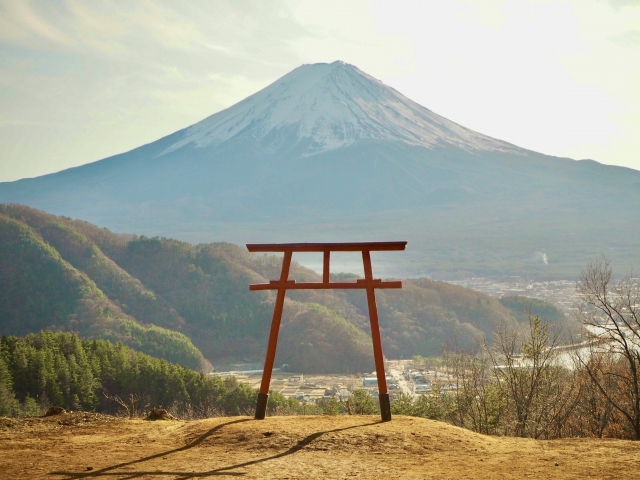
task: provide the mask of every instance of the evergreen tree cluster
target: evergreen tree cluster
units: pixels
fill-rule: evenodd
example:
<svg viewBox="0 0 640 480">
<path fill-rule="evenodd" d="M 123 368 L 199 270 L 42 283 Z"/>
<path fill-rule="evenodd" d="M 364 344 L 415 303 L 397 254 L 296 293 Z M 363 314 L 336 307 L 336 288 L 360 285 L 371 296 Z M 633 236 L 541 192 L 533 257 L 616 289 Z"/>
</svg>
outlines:
<svg viewBox="0 0 640 480">
<path fill-rule="evenodd" d="M 68 410 L 94 411 L 104 413 L 117 413 L 122 408 L 113 398 L 127 399 L 131 394 L 139 399 L 139 410 L 160 406 L 167 408 L 179 416 L 196 417 L 249 414 L 254 410 L 257 391 L 231 377 L 209 376 L 136 351 L 120 343 L 115 344 L 105 340 L 83 341 L 74 333 L 44 331 L 20 338 L 13 336 L 0 338 L 0 416 L 37 415 L 50 405 L 61 406 Z M 296 413 L 299 403 L 273 392 L 269 399 L 269 412 Z"/>
</svg>

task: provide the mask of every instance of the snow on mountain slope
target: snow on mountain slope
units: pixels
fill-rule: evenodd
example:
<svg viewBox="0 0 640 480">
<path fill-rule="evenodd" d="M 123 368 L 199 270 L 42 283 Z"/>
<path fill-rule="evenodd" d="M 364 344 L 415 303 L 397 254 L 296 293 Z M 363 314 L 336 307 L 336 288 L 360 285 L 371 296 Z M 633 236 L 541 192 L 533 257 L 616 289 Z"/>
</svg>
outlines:
<svg viewBox="0 0 640 480">
<path fill-rule="evenodd" d="M 286 131 L 289 142 L 291 129 L 299 141 L 310 140 L 305 156 L 350 145 L 361 139 L 393 140 L 428 148 L 447 145 L 469 150 L 496 151 L 517 153 L 522 150 L 508 143 L 485 136 L 465 128 L 421 106 L 352 65 L 339 61 L 329 64 L 302 65 L 262 90 L 227 109 L 217 113 L 186 129 L 183 138 L 165 150 L 163 155 L 189 144 L 199 147 L 214 147 L 240 135 L 248 141 L 267 141 L 267 146 L 277 148 Z"/>
</svg>

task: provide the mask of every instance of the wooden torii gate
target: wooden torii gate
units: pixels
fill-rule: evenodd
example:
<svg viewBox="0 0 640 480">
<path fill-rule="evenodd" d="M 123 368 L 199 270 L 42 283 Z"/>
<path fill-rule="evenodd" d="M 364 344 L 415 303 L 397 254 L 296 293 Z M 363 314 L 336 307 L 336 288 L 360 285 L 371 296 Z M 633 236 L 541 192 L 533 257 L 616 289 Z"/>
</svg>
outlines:
<svg viewBox="0 0 640 480">
<path fill-rule="evenodd" d="M 277 343 L 286 290 L 323 289 L 366 289 L 379 394 L 380 407 L 382 421 L 391 421 L 390 401 L 386 381 L 375 294 L 375 288 L 402 288 L 402 281 L 385 281 L 373 278 L 370 251 L 382 251 L 405 250 L 407 241 L 394 242 L 321 243 L 257 244 L 247 244 L 248 252 L 283 252 L 284 256 L 280 278 L 264 284 L 251 284 L 249 290 L 277 290 L 276 298 L 263 374 L 254 418 L 260 420 L 265 418 L 271 377 L 276 353 Z M 352 282 L 330 282 L 330 252 L 361 252 L 364 266 L 365 278 Z M 307 282 L 299 283 L 288 279 L 293 252 L 323 252 L 323 282 Z"/>
</svg>

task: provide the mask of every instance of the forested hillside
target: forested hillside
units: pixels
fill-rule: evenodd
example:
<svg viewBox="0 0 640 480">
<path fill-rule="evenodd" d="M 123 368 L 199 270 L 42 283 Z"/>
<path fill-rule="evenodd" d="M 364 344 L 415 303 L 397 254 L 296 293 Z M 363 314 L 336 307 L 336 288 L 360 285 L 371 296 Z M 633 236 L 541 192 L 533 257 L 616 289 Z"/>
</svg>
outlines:
<svg viewBox="0 0 640 480">
<path fill-rule="evenodd" d="M 187 337 L 181 333 L 151 324 L 142 325 L 121 310 L 117 296 L 112 300 L 101 290 L 87 273 L 77 269 L 34 229 L 19 221 L 0 215 L 0 334 L 22 335 L 46 328 L 75 331 L 87 338 L 102 338 L 121 341 L 146 353 L 185 365 L 190 368 L 206 368 L 208 363 Z M 78 255 L 88 262 L 102 255 L 93 244 L 64 242 L 64 251 L 68 258 Z M 64 225 L 51 221 L 41 230 L 46 234 L 46 228 L 64 231 Z M 100 258 L 94 263 L 101 264 Z"/>
<path fill-rule="evenodd" d="M 560 309 L 553 305 L 537 299 L 517 295 L 515 296 L 505 296 L 500 299 L 501 304 L 513 312 L 517 319 L 521 320 L 525 320 L 528 315 L 537 316 L 552 325 L 562 324 L 565 319 L 564 313 Z"/>
<path fill-rule="evenodd" d="M 100 338 L 120 341 L 143 352 L 192 368 L 207 368 L 207 360 L 216 363 L 263 360 L 273 307 L 273 294 L 269 292 L 249 292 L 248 284 L 278 278 L 281 260 L 275 257 L 252 255 L 242 248 L 225 243 L 195 245 L 164 238 L 151 238 L 116 234 L 86 222 L 55 216 L 20 205 L 0 205 L 0 334 L 21 335 L 46 329 L 73 331 L 88 339 Z M 499 324 L 512 325 L 521 319 L 513 305 L 502 305 L 498 300 L 464 288 L 427 280 L 406 280 L 402 290 L 377 291 L 384 352 L 389 357 L 420 355 L 427 356 L 440 355 L 443 345 L 456 343 L 461 347 L 470 349 L 484 337 L 489 338 Z M 291 291 L 286 299 L 276 363 L 287 363 L 295 370 L 306 372 L 361 372 L 373 370 L 366 298 L 363 291 Z M 318 282 L 321 278 L 312 271 L 293 263 L 290 278 Z"/>
</svg>

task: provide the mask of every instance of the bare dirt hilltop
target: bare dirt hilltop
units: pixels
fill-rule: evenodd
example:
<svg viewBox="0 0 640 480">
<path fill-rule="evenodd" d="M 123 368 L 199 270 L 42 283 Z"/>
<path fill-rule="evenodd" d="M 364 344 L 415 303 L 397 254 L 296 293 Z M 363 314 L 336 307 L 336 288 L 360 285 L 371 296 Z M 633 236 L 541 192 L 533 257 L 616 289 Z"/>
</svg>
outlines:
<svg viewBox="0 0 640 480">
<path fill-rule="evenodd" d="M 360 416 L 322 417 L 272 417 L 260 422 L 246 417 L 227 417 L 193 421 L 160 421 L 126 420 L 97 414 L 71 413 L 42 418 L 10 419 L 0 418 L 0 478 L 93 479 L 176 479 L 229 477 L 252 478 L 502 478 L 637 478 L 640 470 L 640 442 L 592 439 L 576 439 L 549 441 L 484 436 L 443 423 L 424 419 L 398 416 L 388 423 L 380 423 L 377 417 Z"/>
</svg>

